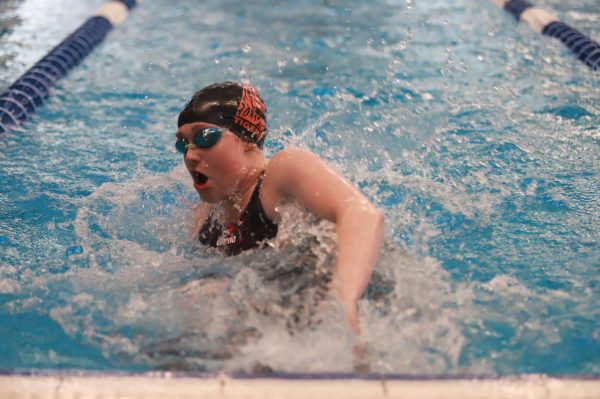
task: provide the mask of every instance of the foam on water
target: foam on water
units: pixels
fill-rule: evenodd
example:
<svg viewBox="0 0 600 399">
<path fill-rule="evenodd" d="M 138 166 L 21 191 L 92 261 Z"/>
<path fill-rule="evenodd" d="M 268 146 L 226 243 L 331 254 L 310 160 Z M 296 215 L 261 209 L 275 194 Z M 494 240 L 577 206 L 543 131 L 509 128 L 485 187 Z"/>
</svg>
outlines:
<svg viewBox="0 0 600 399">
<path fill-rule="evenodd" d="M 43 275 L 17 285 L 3 279 L 5 293 L 21 297 L 8 303 L 8 308 L 15 313 L 33 311 L 47 313 L 69 335 L 98 348 L 106 358 L 119 359 L 120 368 L 146 365 L 163 369 L 252 371 L 269 369 L 292 372 L 353 371 L 352 347 L 355 343 L 334 298 L 327 297 L 314 309 L 300 315 L 318 320 L 313 324 L 290 324 L 289 320 L 300 307 L 305 308 L 317 291 L 309 288 L 308 293 L 293 294 L 287 308 L 273 307 L 282 292 L 260 273 L 261 268 L 290 268 L 305 260 L 307 250 L 328 270 L 332 267 L 330 255 L 335 248 L 334 232 L 330 223 L 316 221 L 294 204 L 284 208 L 280 232 L 271 249 L 233 258 L 225 258 L 201 247 L 189 236 L 191 195 L 182 188 L 187 174 L 181 166 L 171 172 L 121 184 L 105 183 L 81 202 L 75 222 L 75 230 L 83 250 L 76 257 L 81 266 L 60 275 Z M 420 260 L 388 245 L 378 267 L 379 283 L 369 288 L 376 293 L 360 303 L 364 331 L 362 339 L 370 348 L 371 369 L 378 372 L 432 370 L 441 372 L 456 366 L 463 341 L 457 320 L 464 319 L 470 295 L 465 287 L 455 288 L 438 262 L 430 258 Z M 53 299 L 46 302 L 49 291 L 54 291 Z M 305 245 L 307 239 L 317 244 Z M 392 351 L 390 339 L 396 342 Z M 285 290 L 296 291 L 293 285 Z"/>
</svg>

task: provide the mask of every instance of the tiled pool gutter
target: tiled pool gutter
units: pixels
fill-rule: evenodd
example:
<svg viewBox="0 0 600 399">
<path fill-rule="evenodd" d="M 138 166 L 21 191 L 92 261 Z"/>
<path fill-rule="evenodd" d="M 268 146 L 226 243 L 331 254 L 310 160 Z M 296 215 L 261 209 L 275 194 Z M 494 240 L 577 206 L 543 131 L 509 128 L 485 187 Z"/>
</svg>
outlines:
<svg viewBox="0 0 600 399">
<path fill-rule="evenodd" d="M 593 377 L 571 377 L 559 378 L 540 375 L 529 375 L 509 377 L 442 377 L 438 378 L 403 376 L 361 376 L 334 374 L 300 375 L 252 376 L 203 375 L 160 373 L 138 374 L 67 373 L 53 372 L 49 374 L 20 374 L 0 375 L 0 399 L 43 398 L 117 398 L 121 399 L 128 398 L 195 398 L 286 399 L 379 398 L 494 399 L 581 398 L 600 399 L 600 379 Z"/>
</svg>

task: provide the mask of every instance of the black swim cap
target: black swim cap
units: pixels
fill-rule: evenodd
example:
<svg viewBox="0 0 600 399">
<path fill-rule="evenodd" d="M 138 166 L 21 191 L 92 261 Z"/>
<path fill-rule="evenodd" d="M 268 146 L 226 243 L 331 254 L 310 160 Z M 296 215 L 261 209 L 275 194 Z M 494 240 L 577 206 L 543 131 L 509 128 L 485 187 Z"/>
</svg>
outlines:
<svg viewBox="0 0 600 399">
<path fill-rule="evenodd" d="M 180 112 L 178 119 L 178 127 L 188 123 L 199 122 L 204 122 L 227 128 L 246 141 L 256 144 L 261 149 L 267 133 L 266 118 L 266 108 L 256 88 L 250 85 L 233 82 L 224 82 L 210 85 L 195 93 Z"/>
</svg>

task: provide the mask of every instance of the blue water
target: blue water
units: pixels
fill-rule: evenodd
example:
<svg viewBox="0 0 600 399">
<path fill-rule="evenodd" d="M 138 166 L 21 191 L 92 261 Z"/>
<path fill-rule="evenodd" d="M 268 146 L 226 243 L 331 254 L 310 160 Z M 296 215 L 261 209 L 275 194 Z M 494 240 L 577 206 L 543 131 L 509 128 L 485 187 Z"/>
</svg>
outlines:
<svg viewBox="0 0 600 399">
<path fill-rule="evenodd" d="M 195 193 L 173 145 L 177 111 L 195 90 L 214 81 L 248 80 L 260 88 L 268 108 L 270 134 L 266 147 L 267 156 L 294 144 L 315 151 L 386 212 L 386 243 L 377 270 L 394 284 L 384 303 L 364 298 L 360 304 L 364 340 L 370 347 L 369 361 L 374 372 L 413 374 L 600 374 L 600 94 L 598 77 L 577 61 L 556 41 L 537 35 L 485 1 L 388 1 L 379 3 L 316 1 L 180 1 L 170 10 L 161 2 L 146 2 L 56 89 L 52 98 L 23 128 L 0 137 L 0 369 L 195 370 L 253 371 L 258 364 L 283 372 L 353 371 L 352 339 L 333 303 L 321 310 L 323 323 L 291 333 L 279 318 L 254 312 L 248 303 L 269 303 L 275 295 L 255 271 L 263 264 L 293 262 L 294 256 L 275 249 L 228 259 L 206 251 L 186 235 Z M 0 87 L 5 87 L 88 17 L 103 1 L 8 1 L 0 4 Z M 277 241 L 295 240 L 301 235 L 316 236 L 320 244 L 311 249 L 325 267 L 334 248 L 332 226 L 316 223 L 291 207 Z M 566 3 L 550 0 L 536 2 L 599 41 L 600 10 L 595 0 Z M 218 286 L 207 286 L 209 273 L 225 274 Z"/>
</svg>

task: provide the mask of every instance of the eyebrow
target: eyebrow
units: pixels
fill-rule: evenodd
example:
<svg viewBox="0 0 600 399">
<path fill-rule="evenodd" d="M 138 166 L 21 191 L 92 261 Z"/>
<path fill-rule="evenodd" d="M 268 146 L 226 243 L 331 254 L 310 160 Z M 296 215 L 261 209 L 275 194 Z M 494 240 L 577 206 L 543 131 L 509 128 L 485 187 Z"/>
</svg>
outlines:
<svg viewBox="0 0 600 399">
<path fill-rule="evenodd" d="M 192 134 L 195 135 L 201 130 L 208 128 L 207 126 L 197 126 L 199 127 L 194 127 L 192 130 Z M 183 137 L 183 133 L 178 129 L 176 132 L 176 137 Z"/>
<path fill-rule="evenodd" d="M 185 136 L 183 132 L 182 132 L 178 129 L 175 134 L 176 138 L 179 139 L 185 139 Z M 194 135 L 196 134 L 194 133 L 193 133 Z"/>
</svg>

